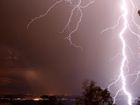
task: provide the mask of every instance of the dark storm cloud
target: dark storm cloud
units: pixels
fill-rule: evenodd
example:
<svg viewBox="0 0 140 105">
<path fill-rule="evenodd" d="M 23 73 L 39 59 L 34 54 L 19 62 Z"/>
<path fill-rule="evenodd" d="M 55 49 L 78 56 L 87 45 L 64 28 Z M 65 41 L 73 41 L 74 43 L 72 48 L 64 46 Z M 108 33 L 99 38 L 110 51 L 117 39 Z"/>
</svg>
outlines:
<svg viewBox="0 0 140 105">
<path fill-rule="evenodd" d="M 1 96 L 3 94 L 13 94 L 13 93 L 17 94 L 21 94 L 28 93 L 30 92 L 30 88 L 27 84 L 27 82 L 24 77 L 23 74 L 23 72 L 17 70 L 9 69 L 11 70 L 5 69 L 0 69 L 1 70 L 0 75 L 0 92 Z"/>
<path fill-rule="evenodd" d="M 64 39 L 65 34 L 61 34 L 59 33 L 63 28 L 67 20 L 64 16 L 68 17 L 69 15 L 68 10 L 70 13 L 69 8 L 65 11 L 62 3 L 56 12 L 55 11 L 46 17 L 32 24 L 29 28 L 29 30 L 25 29 L 30 19 L 38 15 L 42 12 L 47 9 L 52 2 L 48 2 L 47 1 L 45 5 L 43 0 L 38 2 L 33 0 L 28 1 L 18 0 L 11 1 L 5 0 L 1 0 L 0 3 L 1 23 L 0 28 L 0 69 L 0 74 L 5 76 L 1 76 L 1 83 L 0 87 L 1 93 L 18 93 L 36 92 L 36 94 L 42 93 L 45 91 L 46 93 L 63 94 L 68 92 L 70 93 L 76 88 L 78 83 L 73 81 L 78 81 L 77 74 L 78 74 L 78 70 L 82 70 L 84 65 L 82 59 L 83 53 L 78 49 L 71 47 L 70 46 L 67 40 Z M 33 76 L 34 72 L 38 72 L 39 74 L 34 76 L 37 78 L 30 78 L 29 74 Z M 68 86 L 66 87 L 64 92 L 64 90 L 64 86 Z M 41 84 L 36 86 L 36 83 Z M 29 91 L 31 87 L 31 91 Z"/>
<path fill-rule="evenodd" d="M 28 2 L 18 1 L 14 0 L 16 1 L 1 1 L 1 23 L 1 34 L 0 39 L 1 47 L 1 53 L 5 53 L 5 55 L 3 56 L 13 56 L 17 57 L 19 61 L 16 63 L 18 63 L 22 64 L 26 66 L 25 62 L 29 62 L 30 66 L 37 66 L 41 65 L 45 62 L 48 61 L 48 63 L 53 62 L 57 62 L 57 60 L 62 59 L 61 62 L 66 62 L 68 61 L 63 61 L 63 59 L 67 60 L 67 58 L 72 58 L 71 56 L 75 55 L 77 52 L 77 55 L 80 51 L 75 51 L 74 52 L 75 48 L 69 48 L 69 44 L 60 33 L 59 35 L 58 33 L 62 28 L 61 23 L 64 24 L 64 22 L 56 20 L 65 19 L 64 16 L 58 16 L 53 13 L 53 18 L 48 16 L 48 17 L 34 23 L 33 24 L 28 31 L 26 27 L 31 18 L 37 15 L 37 10 L 39 11 L 40 9 L 38 3 L 34 2 L 34 5 L 31 9 L 30 6 L 32 6 L 32 1 Z M 9 54 L 10 49 L 13 54 Z M 2 59 L 5 59 L 6 57 L 2 57 Z M 47 7 L 48 4 L 44 5 Z M 38 8 L 35 7 L 37 6 Z"/>
<path fill-rule="evenodd" d="M 7 91 L 10 93 L 15 91 L 20 93 L 21 92 L 25 93 L 29 92 L 39 94 L 44 93 L 63 94 L 68 93 L 72 94 L 76 94 L 80 93 L 81 81 L 88 79 L 94 80 L 103 86 L 107 86 L 108 80 L 110 81 L 110 78 L 115 78 L 112 74 L 116 75 L 116 69 L 112 68 L 117 64 L 112 65 L 112 60 L 110 63 L 108 60 L 110 56 L 114 56 L 114 50 L 112 51 L 111 49 L 117 50 L 118 48 L 116 40 L 112 40 L 112 35 L 108 35 L 108 32 L 104 35 L 100 35 L 100 31 L 106 26 L 111 26 L 118 17 L 115 15 L 120 13 L 114 12 L 113 9 L 116 8 L 117 1 L 112 1 L 106 2 L 99 0 L 94 6 L 94 4 L 87 9 L 83 10 L 84 14 L 81 24 L 78 31 L 74 34 L 72 40 L 78 45 L 83 46 L 84 50 L 83 52 L 79 49 L 72 47 L 69 43 L 65 38 L 68 32 L 61 34 L 62 30 L 67 22 L 70 15 L 70 11 L 72 7 L 66 3 L 62 3 L 54 9 L 45 17 L 32 23 L 27 31 L 27 25 L 31 19 L 45 12 L 55 1 L 49 0 L 0 0 L 0 64 L 0 75 L 5 75 L 1 79 L 2 85 L 1 83 L 0 90 L 6 89 L 3 93 Z M 78 13 L 74 15 L 74 19 L 72 23 L 75 23 L 76 18 L 79 14 Z M 107 22 L 110 17 L 114 21 Z M 107 6 L 111 4 L 113 5 L 111 7 Z M 18 88 L 16 91 L 14 87 Z"/>
</svg>

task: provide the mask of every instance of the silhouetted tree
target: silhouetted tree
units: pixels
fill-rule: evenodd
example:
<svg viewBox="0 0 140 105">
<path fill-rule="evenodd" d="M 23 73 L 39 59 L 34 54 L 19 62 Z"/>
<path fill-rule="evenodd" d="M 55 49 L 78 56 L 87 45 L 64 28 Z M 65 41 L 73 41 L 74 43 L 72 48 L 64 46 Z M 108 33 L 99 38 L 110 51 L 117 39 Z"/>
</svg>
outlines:
<svg viewBox="0 0 140 105">
<path fill-rule="evenodd" d="M 55 96 L 42 95 L 41 98 L 44 100 L 40 103 L 42 103 L 42 105 L 47 105 L 45 104 L 50 105 L 63 105 L 63 104 L 60 99 L 59 102 Z"/>
<path fill-rule="evenodd" d="M 57 98 L 54 96 L 50 96 L 49 99 L 50 105 L 57 105 L 58 103 Z"/>
<path fill-rule="evenodd" d="M 112 105 L 113 104 L 113 100 L 110 93 L 107 89 L 104 89 L 102 92 L 102 99 L 103 103 L 108 103 L 108 105 Z"/>
<path fill-rule="evenodd" d="M 78 99 L 76 99 L 77 101 L 76 100 L 76 105 L 113 105 L 113 100 L 108 90 L 107 89 L 103 89 L 100 87 L 96 85 L 94 81 L 85 81 L 83 84 L 83 97 L 82 97 Z"/>
<path fill-rule="evenodd" d="M 39 97 L 42 98 L 44 100 L 48 100 L 49 98 L 49 96 L 47 95 L 43 95 Z"/>
<path fill-rule="evenodd" d="M 76 97 L 75 102 L 76 105 L 84 105 L 83 97 Z"/>
</svg>

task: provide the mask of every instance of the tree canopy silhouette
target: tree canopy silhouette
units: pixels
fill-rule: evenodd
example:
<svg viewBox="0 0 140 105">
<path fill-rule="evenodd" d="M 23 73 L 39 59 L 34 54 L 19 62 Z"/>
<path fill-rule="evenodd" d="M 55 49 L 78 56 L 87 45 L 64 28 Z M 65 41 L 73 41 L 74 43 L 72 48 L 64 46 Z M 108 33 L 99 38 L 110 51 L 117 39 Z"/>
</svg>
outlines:
<svg viewBox="0 0 140 105">
<path fill-rule="evenodd" d="M 95 82 L 93 81 L 85 81 L 83 84 L 83 88 L 82 86 L 83 92 L 83 96 L 78 98 L 76 98 L 76 105 L 113 105 L 113 98 L 111 96 L 110 92 L 106 89 L 102 89 L 101 87 L 97 86 Z"/>
</svg>

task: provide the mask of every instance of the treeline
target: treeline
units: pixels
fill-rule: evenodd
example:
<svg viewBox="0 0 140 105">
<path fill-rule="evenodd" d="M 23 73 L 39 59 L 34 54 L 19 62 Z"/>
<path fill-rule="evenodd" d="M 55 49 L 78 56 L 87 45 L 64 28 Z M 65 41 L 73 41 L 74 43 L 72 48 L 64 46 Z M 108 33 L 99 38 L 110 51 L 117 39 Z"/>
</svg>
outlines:
<svg viewBox="0 0 140 105">
<path fill-rule="evenodd" d="M 96 85 L 95 82 L 91 81 L 85 81 L 83 84 L 82 88 L 83 92 L 82 90 L 82 95 L 74 98 L 68 97 L 59 97 L 59 98 L 55 96 L 51 96 L 43 95 L 40 97 L 40 100 L 12 100 L 14 99 L 6 100 L 0 100 L 0 103 L 4 103 L 0 105 L 7 105 L 6 103 L 10 104 L 11 105 L 117 105 L 113 103 L 113 98 L 112 98 L 110 93 L 107 89 L 103 89 L 99 86 Z M 138 99 L 134 105 L 140 105 L 140 101 Z"/>
</svg>

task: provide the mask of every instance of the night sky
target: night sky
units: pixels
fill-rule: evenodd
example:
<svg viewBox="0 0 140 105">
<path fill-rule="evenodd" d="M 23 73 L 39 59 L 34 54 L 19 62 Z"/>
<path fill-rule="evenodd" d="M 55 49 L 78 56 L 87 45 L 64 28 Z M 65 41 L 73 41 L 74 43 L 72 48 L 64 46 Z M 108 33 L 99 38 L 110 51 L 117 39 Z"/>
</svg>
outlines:
<svg viewBox="0 0 140 105">
<path fill-rule="evenodd" d="M 74 43 L 83 47 L 84 51 L 81 50 L 72 46 L 70 46 L 69 42 L 65 38 L 68 33 L 61 33 L 64 27 L 68 20 L 72 7 L 68 3 L 64 2 L 60 4 L 56 7 L 46 16 L 32 23 L 27 31 L 27 25 L 31 19 L 44 13 L 56 0 L 0 0 L 0 94 L 55 94 L 59 95 L 66 94 L 70 94 L 76 95 L 81 93 L 81 85 L 84 80 L 94 80 L 96 83 L 104 88 L 107 87 L 110 82 L 115 79 L 119 72 L 120 58 L 116 55 L 120 50 L 120 42 L 118 38 L 117 33 L 120 28 L 118 28 L 114 31 L 105 32 L 104 34 L 100 34 L 102 30 L 107 27 L 115 24 L 118 17 L 119 17 L 120 11 L 118 10 L 119 4 L 118 0 L 97 0 L 94 4 L 83 10 L 83 14 L 82 22 L 77 32 L 73 35 L 72 39 Z M 134 48 L 136 47 L 133 43 L 135 42 L 135 38 L 131 38 L 130 36 L 126 39 L 129 41 L 129 45 Z M 74 15 L 73 20 L 71 26 L 73 26 L 79 14 L 78 13 Z M 140 24 L 140 17 L 135 20 Z M 135 60 L 136 64 L 140 64 L 138 60 Z M 139 94 L 138 92 L 133 92 Z"/>
</svg>

